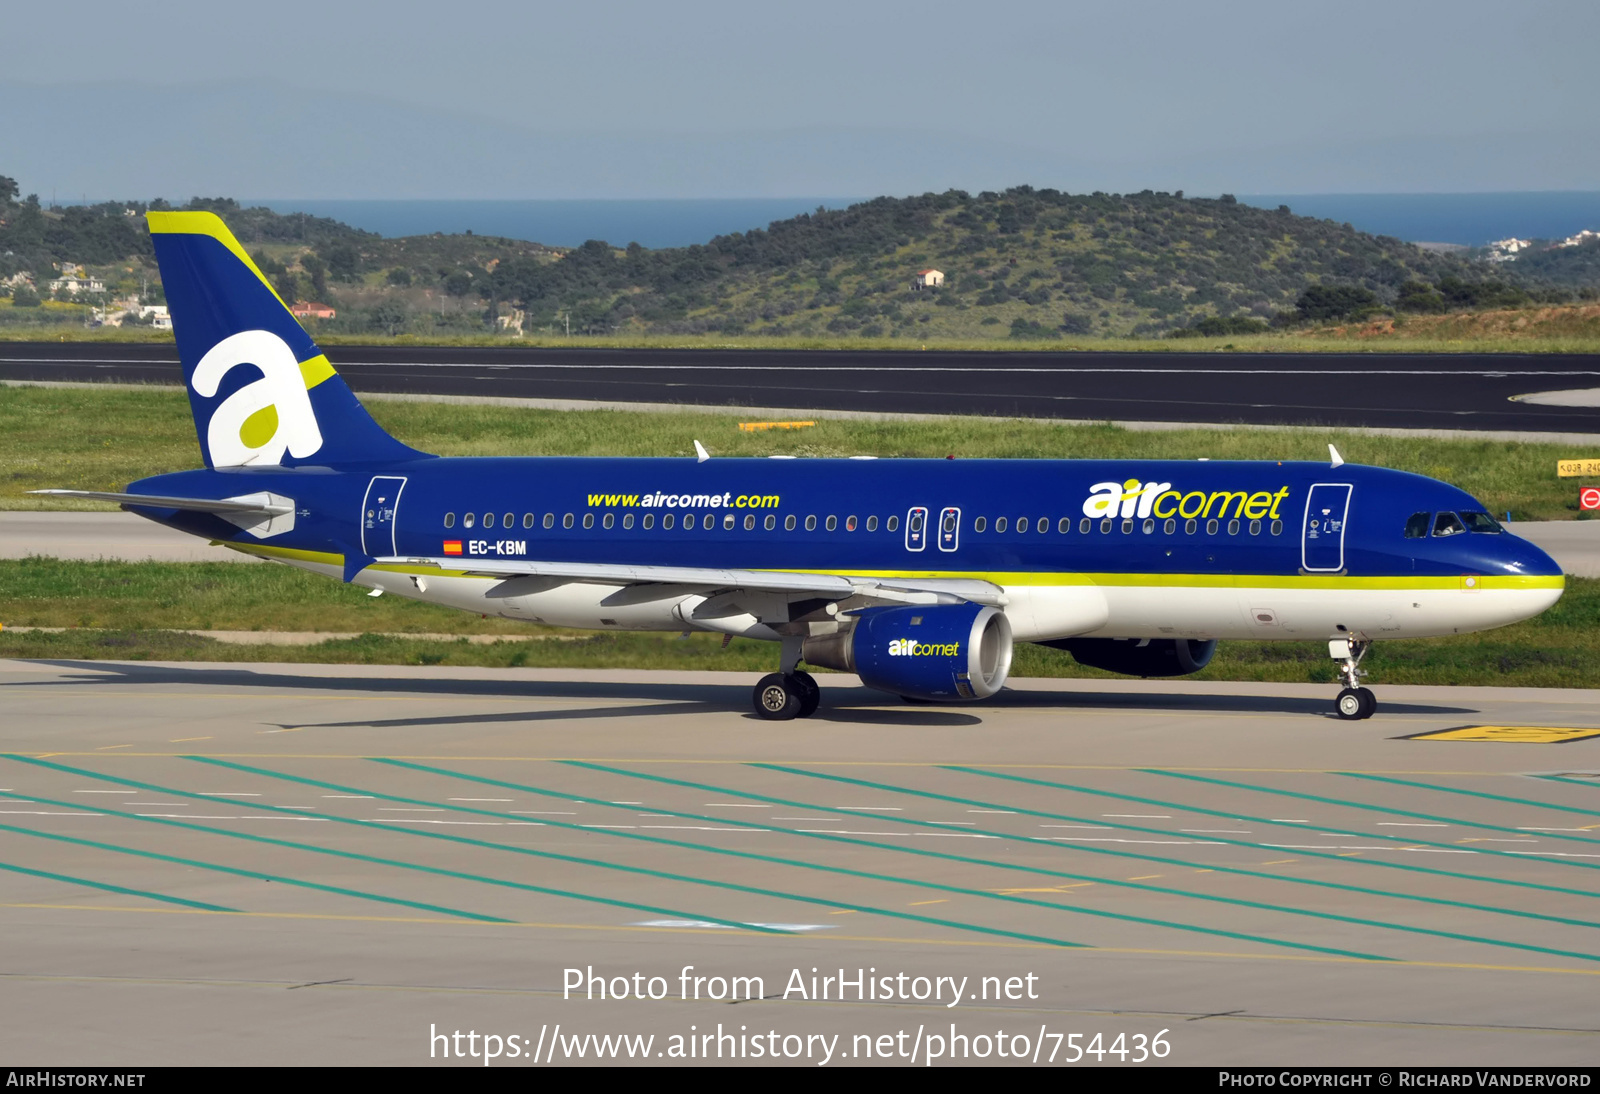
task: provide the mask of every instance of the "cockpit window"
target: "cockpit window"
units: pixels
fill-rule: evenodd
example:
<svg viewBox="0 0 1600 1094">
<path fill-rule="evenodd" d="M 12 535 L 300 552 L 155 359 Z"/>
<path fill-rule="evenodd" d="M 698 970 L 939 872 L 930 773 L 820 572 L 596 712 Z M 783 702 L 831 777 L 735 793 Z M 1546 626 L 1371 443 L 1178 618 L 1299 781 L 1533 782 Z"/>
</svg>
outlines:
<svg viewBox="0 0 1600 1094">
<path fill-rule="evenodd" d="M 1444 511 L 1438 513 L 1435 517 L 1433 527 L 1433 537 L 1443 537 L 1463 533 L 1466 529 L 1455 512 Z"/>
<path fill-rule="evenodd" d="M 1471 511 L 1462 511 L 1459 515 L 1469 531 L 1477 533 L 1489 533 L 1494 534 L 1502 532 L 1502 528 L 1494 518 L 1485 512 Z"/>
<path fill-rule="evenodd" d="M 1426 538 L 1430 525 L 1432 514 L 1428 512 L 1421 512 L 1411 515 L 1406 521 L 1404 533 L 1405 538 Z"/>
</svg>

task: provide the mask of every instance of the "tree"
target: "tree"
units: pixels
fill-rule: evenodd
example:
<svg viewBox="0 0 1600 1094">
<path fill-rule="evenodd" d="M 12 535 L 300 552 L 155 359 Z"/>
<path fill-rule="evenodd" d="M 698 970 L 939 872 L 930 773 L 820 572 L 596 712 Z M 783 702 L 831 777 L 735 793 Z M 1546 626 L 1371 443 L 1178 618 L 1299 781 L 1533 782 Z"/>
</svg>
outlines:
<svg viewBox="0 0 1600 1094">
<path fill-rule="evenodd" d="M 5 176 L 0 176 L 0 209 L 9 205 L 16 199 L 20 191 L 16 180 Z"/>
<path fill-rule="evenodd" d="M 1448 305 L 1444 298 L 1432 285 L 1425 282 L 1412 280 L 1404 283 L 1399 288 L 1396 303 L 1396 308 L 1403 311 L 1422 313 L 1439 313 L 1448 310 Z"/>
<path fill-rule="evenodd" d="M 20 282 L 12 288 L 12 307 L 40 307 L 41 299 L 33 286 L 26 282 Z"/>
<path fill-rule="evenodd" d="M 327 294 L 327 278 L 328 268 L 326 262 L 316 254 L 312 253 L 304 256 L 300 262 L 311 280 L 312 291 L 317 300 L 325 301 Z"/>
<path fill-rule="evenodd" d="M 464 270 L 457 269 L 452 271 L 445 277 L 443 285 L 445 291 L 449 296 L 463 297 L 472 291 L 473 280 L 470 274 Z"/>
<path fill-rule="evenodd" d="M 1296 301 L 1296 310 L 1303 321 L 1325 321 L 1359 316 L 1376 308 L 1378 304 L 1377 297 L 1369 290 L 1356 286 L 1341 286 L 1313 285 L 1302 292 Z"/>
</svg>

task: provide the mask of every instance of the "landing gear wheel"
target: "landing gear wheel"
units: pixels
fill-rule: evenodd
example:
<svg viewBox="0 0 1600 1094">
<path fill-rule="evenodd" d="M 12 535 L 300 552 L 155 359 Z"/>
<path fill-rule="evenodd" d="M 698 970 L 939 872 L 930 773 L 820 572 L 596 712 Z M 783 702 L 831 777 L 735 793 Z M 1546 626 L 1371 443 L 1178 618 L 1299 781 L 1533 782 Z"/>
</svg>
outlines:
<svg viewBox="0 0 1600 1094">
<path fill-rule="evenodd" d="M 791 720 L 800 714 L 803 703 L 803 692 L 793 681 L 792 677 L 774 672 L 762 678 L 753 689 L 752 700 L 755 713 L 765 720 Z"/>
<path fill-rule="evenodd" d="M 793 687 L 800 696 L 800 704 L 797 716 L 803 718 L 813 716 L 820 704 L 820 688 L 813 677 L 808 672 L 796 671 L 788 675 Z"/>
<path fill-rule="evenodd" d="M 1370 718 L 1375 712 L 1377 708 L 1377 701 L 1375 695 L 1370 689 L 1363 686 L 1356 689 L 1363 701 L 1364 705 L 1364 712 L 1359 716 L 1362 718 Z"/>
<path fill-rule="evenodd" d="M 1361 689 L 1347 688 L 1340 691 L 1335 702 L 1335 711 L 1338 717 L 1345 720 L 1358 720 L 1369 716 L 1370 712 L 1368 703 L 1361 694 Z"/>
</svg>

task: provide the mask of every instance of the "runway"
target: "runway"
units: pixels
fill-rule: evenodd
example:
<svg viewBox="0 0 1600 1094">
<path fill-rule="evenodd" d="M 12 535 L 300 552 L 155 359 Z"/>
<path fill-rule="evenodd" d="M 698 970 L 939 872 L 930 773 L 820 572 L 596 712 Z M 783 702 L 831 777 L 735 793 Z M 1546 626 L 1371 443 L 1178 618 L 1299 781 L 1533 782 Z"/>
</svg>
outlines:
<svg viewBox="0 0 1600 1094">
<path fill-rule="evenodd" d="M 1600 967 L 1600 712 L 1590 692 L 1382 687 L 1380 716 L 1357 724 L 1332 719 L 1324 686 L 1026 680 L 988 704 L 908 707 L 829 675 L 817 718 L 775 727 L 747 714 L 748 678 L 736 674 L 0 661 L 0 927 L 8 940 L 0 1050 L 32 1064 L 387 1063 L 441 1062 L 435 1032 L 498 1036 L 506 1067 L 566 1062 L 589 1034 L 656 1039 L 581 1045 L 660 1066 L 693 1034 L 715 1062 L 752 1062 L 752 1037 L 796 1063 L 947 1061 L 1065 1062 L 1072 1045 L 1148 1050 L 1160 1034 L 1174 1064 L 1592 1064 L 1600 1042 L 1593 1004 Z M 1592 728 L 1597 735 L 1563 744 L 1418 739 L 1429 731 L 1481 725 Z M 639 1000 L 562 998 L 589 971 Z M 857 969 L 889 998 L 854 998 Z"/>
<path fill-rule="evenodd" d="M 892 351 L 535 349 L 520 347 L 339 346 L 329 356 L 356 392 L 415 393 L 612 402 L 806 408 L 888 413 L 968 414 L 1086 420 L 1316 425 L 1383 428 L 1433 428 L 1590 434 L 1600 432 L 1600 409 L 1564 399 L 1551 403 L 1522 401 L 1520 395 L 1600 388 L 1600 357 L 1589 355 L 1286 354 L 1147 352 L 1103 353 Z M 0 380 L 182 383 L 171 346 L 80 343 L 0 343 Z"/>
</svg>

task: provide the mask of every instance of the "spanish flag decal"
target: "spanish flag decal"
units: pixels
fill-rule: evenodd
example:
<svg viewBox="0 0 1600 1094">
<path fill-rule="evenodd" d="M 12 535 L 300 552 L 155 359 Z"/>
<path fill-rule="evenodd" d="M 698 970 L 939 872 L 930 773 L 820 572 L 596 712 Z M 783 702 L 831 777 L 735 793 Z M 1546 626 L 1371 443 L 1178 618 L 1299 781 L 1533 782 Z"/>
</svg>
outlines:
<svg viewBox="0 0 1600 1094">
<path fill-rule="evenodd" d="M 462 548 L 462 541 L 443 541 L 443 553 L 446 555 L 460 555 L 463 553 Z"/>
</svg>

